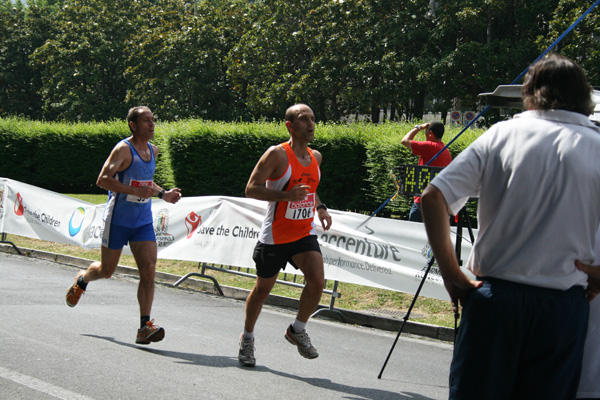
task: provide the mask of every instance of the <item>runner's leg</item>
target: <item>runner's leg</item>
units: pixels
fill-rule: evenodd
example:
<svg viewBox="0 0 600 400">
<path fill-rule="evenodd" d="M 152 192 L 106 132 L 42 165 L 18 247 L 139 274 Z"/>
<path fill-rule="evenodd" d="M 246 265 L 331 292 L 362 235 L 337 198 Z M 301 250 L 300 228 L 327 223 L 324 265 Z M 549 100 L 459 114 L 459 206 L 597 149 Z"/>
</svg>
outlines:
<svg viewBox="0 0 600 400">
<path fill-rule="evenodd" d="M 265 278 L 258 276 L 254 287 L 248 296 L 246 302 L 245 322 L 244 329 L 248 332 L 253 332 L 254 330 L 255 324 L 261 311 L 264 302 L 270 293 L 279 275 L 277 274 L 270 278 Z"/>
<path fill-rule="evenodd" d="M 157 246 L 155 241 L 138 241 L 130 243 L 130 247 L 138 267 L 140 278 L 137 295 L 140 308 L 140 315 L 145 316 L 150 316 L 153 302 L 155 285 L 155 271 L 157 259 Z"/>
<path fill-rule="evenodd" d="M 315 251 L 311 251 L 296 254 L 292 257 L 293 261 L 303 273 L 306 281 L 306 283 L 300 298 L 297 319 L 302 322 L 307 322 L 316 309 L 320 301 L 324 287 L 324 271 L 322 254 Z"/>
</svg>

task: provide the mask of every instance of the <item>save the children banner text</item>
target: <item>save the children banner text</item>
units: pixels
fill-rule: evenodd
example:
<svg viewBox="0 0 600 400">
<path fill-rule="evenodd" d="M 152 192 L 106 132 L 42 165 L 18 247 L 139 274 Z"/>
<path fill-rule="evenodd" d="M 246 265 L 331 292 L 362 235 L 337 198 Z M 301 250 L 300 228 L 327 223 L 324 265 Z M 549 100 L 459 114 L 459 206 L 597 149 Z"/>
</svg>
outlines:
<svg viewBox="0 0 600 400">
<path fill-rule="evenodd" d="M 426 269 L 431 253 L 423 225 L 419 223 L 373 217 L 364 223 L 368 216 L 329 209 L 333 222 L 330 231 L 323 231 L 317 217 L 315 221 L 324 261 L 326 279 L 411 293 L 416 291 Z M 175 205 L 156 199 L 151 200 L 159 258 L 209 263 L 254 268 L 252 254 L 266 209 L 266 202 L 246 198 L 211 196 L 199 197 L 184 197 Z M 100 248 L 103 225 L 102 220 L 104 205 L 95 205 L 53 192 L 6 178 L 0 178 L 0 232 L 79 246 L 85 248 Z M 434 264 L 421 291 L 421 295 L 445 300 L 449 299 L 438 270 Z M 465 262 L 470 253 L 471 245 L 468 232 L 464 228 L 462 244 L 462 258 Z M 285 273 L 300 273 L 288 265 Z M 453 232 L 451 236 L 455 239 L 457 235 Z"/>
</svg>

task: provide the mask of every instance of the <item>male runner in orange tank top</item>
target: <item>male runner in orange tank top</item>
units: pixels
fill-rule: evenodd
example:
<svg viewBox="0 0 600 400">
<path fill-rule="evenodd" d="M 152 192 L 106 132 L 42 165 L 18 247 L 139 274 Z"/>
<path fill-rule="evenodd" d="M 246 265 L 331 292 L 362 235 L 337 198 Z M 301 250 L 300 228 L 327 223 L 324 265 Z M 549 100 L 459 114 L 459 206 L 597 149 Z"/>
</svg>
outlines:
<svg viewBox="0 0 600 400">
<path fill-rule="evenodd" d="M 306 283 L 301 295 L 296 320 L 286 329 L 285 338 L 297 347 L 303 357 L 311 359 L 318 357 L 318 351 L 313 347 L 305 329 L 305 325 L 319 303 L 324 286 L 323 260 L 317 239 L 314 221 L 315 209 L 324 230 L 329 230 L 332 221 L 326 207 L 319 198 L 316 191 L 320 178 L 320 165 L 323 158 L 319 151 L 309 149 L 308 144 L 314 139 L 315 117 L 311 108 L 304 104 L 297 104 L 287 109 L 285 116 L 286 126 L 290 134 L 290 141 L 269 148 L 261 157 L 250 176 L 246 189 L 247 197 L 268 201 L 267 212 L 253 256 L 258 271 L 255 286 L 247 298 L 244 331 L 240 337 L 239 362 L 245 366 L 254 366 L 254 328 L 263 304 L 277 280 L 279 271 L 289 263 L 303 272 Z"/>
</svg>

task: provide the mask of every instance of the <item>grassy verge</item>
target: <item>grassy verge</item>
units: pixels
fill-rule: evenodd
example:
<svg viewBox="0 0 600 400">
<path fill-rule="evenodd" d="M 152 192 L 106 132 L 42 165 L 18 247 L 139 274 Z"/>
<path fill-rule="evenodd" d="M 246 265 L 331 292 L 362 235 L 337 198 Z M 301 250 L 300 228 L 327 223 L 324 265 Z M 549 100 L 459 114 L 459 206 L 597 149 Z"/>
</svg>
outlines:
<svg viewBox="0 0 600 400">
<path fill-rule="evenodd" d="M 336 300 L 335 307 L 350 310 L 380 312 L 400 318 L 407 310 L 413 298 L 413 294 L 408 294 L 353 284 L 340 282 L 337 287 L 342 296 Z M 453 328 L 454 318 L 449 302 L 425 297 L 418 297 L 409 320 Z M 79 257 L 94 260 L 100 260 L 100 251 L 85 249 L 77 246 L 39 240 L 13 235 L 7 235 L 7 239 L 20 247 L 28 248 Z M 158 259 L 157 270 L 164 272 L 182 276 L 190 272 L 197 271 L 199 263 L 184 261 Z M 209 271 L 221 285 L 249 289 L 254 286 L 254 279 L 216 271 Z M 272 294 L 299 299 L 301 289 L 283 285 L 275 285 Z M 70 196 L 95 204 L 100 204 L 106 201 L 106 195 L 77 195 Z M 120 265 L 135 267 L 135 262 L 132 256 L 122 255 Z M 321 304 L 329 306 L 330 297 L 325 294 L 321 300 Z M 332 289 L 334 283 L 330 281 L 326 284 L 328 289 Z M 280 279 L 290 280 L 290 276 L 280 275 Z"/>
</svg>

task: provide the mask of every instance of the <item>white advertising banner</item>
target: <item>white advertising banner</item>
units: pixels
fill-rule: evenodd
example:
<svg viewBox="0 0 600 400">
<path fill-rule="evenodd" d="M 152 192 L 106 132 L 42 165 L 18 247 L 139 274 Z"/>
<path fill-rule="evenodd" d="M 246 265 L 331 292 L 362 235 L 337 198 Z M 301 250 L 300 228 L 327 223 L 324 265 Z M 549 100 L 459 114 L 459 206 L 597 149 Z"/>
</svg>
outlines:
<svg viewBox="0 0 600 400">
<path fill-rule="evenodd" d="M 373 217 L 329 209 L 333 222 L 330 231 L 323 231 L 317 218 L 315 222 L 324 260 L 326 279 L 410 293 L 415 293 L 423 277 L 431 253 L 424 228 L 421 223 Z M 211 196 L 198 197 L 184 197 L 175 205 L 156 199 L 151 200 L 159 258 L 211 263 L 230 266 L 254 268 L 252 254 L 266 209 L 267 202 L 244 198 Z M 105 205 L 95 205 L 6 178 L 0 178 L 0 232 L 79 246 L 85 248 L 100 248 L 103 225 L 102 220 Z M 445 300 L 449 299 L 438 270 L 434 264 L 421 291 L 421 295 Z M 466 261 L 471 251 L 470 234 L 464 228 L 461 243 L 462 260 Z M 300 273 L 288 264 L 285 273 Z M 458 237 L 453 230 L 451 235 L 454 241 Z"/>
</svg>

